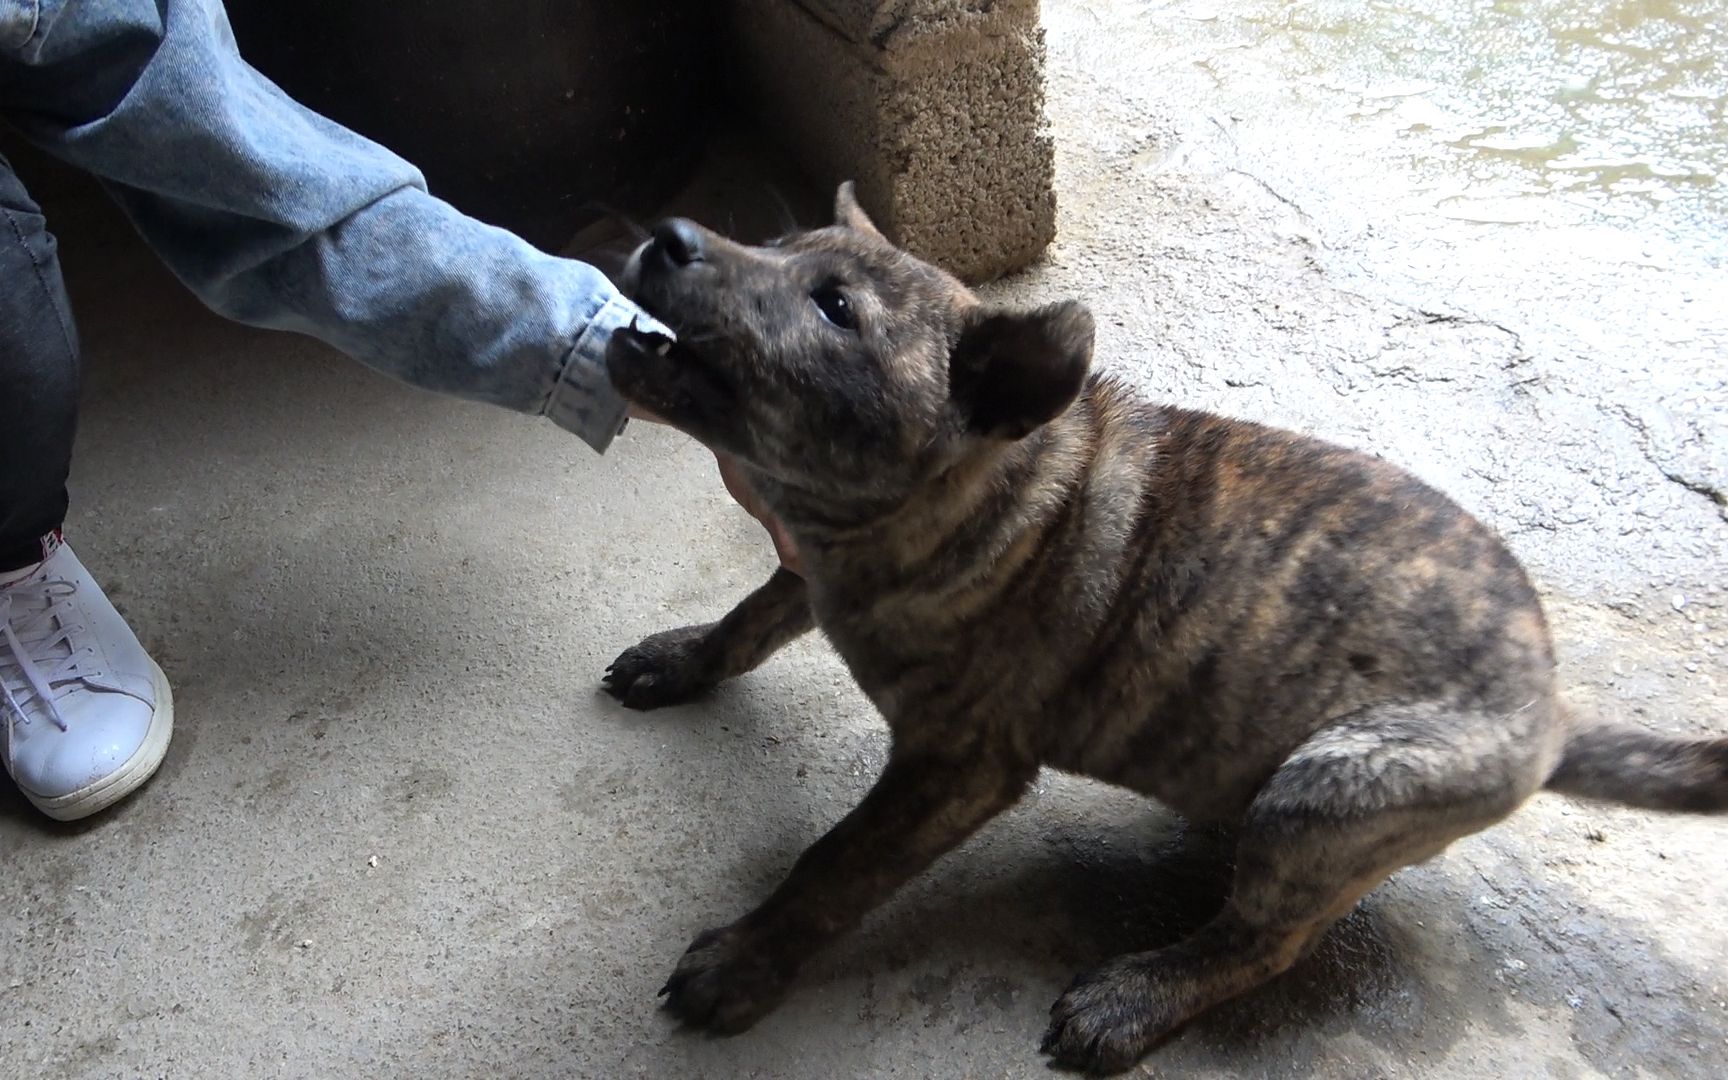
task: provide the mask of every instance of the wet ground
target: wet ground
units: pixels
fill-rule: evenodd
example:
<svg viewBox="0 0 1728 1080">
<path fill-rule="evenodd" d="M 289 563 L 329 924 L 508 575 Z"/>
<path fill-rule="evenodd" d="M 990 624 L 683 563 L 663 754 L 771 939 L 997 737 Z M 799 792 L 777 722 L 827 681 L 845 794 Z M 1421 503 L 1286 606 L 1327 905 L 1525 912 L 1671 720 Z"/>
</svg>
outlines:
<svg viewBox="0 0 1728 1080">
<path fill-rule="evenodd" d="M 746 1037 L 720 1041 L 682 1036 L 653 1009 L 655 990 L 693 931 L 739 914 L 866 788 L 885 751 L 882 730 L 824 646 L 806 641 L 707 703 L 645 718 L 616 709 L 594 689 L 604 664 L 643 633 L 719 611 L 765 575 L 770 557 L 756 528 L 725 500 L 702 453 L 659 431 L 634 431 L 601 461 L 548 426 L 402 390 L 297 339 L 236 329 L 201 314 L 99 210 L 70 205 L 61 220 L 92 376 L 75 483 L 74 539 L 176 683 L 181 728 L 159 780 L 119 810 L 81 828 L 50 828 L 0 790 L 0 1071 L 9 1076 L 1039 1077 L 1043 1013 L 1074 972 L 1116 952 L 1168 942 L 1216 903 L 1219 876 L 1202 839 L 1140 800 L 1056 775 L 808 970 L 797 997 Z M 1063 232 L 1046 265 L 990 291 L 1001 300 L 1084 296 L 1100 317 L 1100 359 L 1171 400 L 1298 427 L 1381 453 L 1443 486 L 1507 534 L 1544 592 L 1575 700 L 1626 722 L 1675 733 L 1728 732 L 1728 225 L 1721 3 L 1151 4 L 1045 0 Z M 1721 1076 L 1728 1073 L 1728 827 L 1541 798 L 1512 821 L 1398 877 L 1367 900 L 1299 971 L 1199 1021 L 1148 1061 L 1154 1071 L 1197 1076 Z"/>
</svg>

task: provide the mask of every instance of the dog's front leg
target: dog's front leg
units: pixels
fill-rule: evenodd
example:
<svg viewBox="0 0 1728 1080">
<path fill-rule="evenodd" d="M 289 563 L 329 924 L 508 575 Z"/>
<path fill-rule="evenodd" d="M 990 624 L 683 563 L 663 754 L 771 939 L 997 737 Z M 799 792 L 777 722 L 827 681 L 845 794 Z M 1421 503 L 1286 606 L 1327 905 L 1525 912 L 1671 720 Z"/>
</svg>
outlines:
<svg viewBox="0 0 1728 1080">
<path fill-rule="evenodd" d="M 605 689 L 628 707 L 645 710 L 686 701 L 726 680 L 754 669 L 781 647 L 813 628 L 814 622 L 804 579 L 782 567 L 766 582 L 718 622 L 685 627 L 655 634 L 622 653 L 608 669 L 604 681 Z"/>
<path fill-rule="evenodd" d="M 766 902 L 736 923 L 700 934 L 683 956 L 663 991 L 668 1009 L 688 1023 L 728 1034 L 746 1029 L 776 1004 L 802 962 L 831 939 L 851 928 L 906 881 L 1016 801 L 1036 772 L 1038 765 L 975 746 L 958 749 L 905 751 L 898 747 L 874 787 L 860 805 L 800 857 L 788 877 Z"/>
</svg>

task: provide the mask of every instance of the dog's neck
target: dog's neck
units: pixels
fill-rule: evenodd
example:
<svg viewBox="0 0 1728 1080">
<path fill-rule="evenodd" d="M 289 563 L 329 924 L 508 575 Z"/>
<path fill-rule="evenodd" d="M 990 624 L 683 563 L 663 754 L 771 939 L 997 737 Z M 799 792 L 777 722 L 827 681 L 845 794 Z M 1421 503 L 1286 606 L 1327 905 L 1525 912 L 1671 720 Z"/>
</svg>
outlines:
<svg viewBox="0 0 1728 1080">
<path fill-rule="evenodd" d="M 763 496 L 781 517 L 798 546 L 813 585 L 820 587 L 825 580 L 886 588 L 957 580 L 955 575 L 987 569 L 1022 538 L 1043 528 L 1061 507 L 1084 468 L 1083 407 L 1069 412 L 1018 441 L 982 444 L 906 497 L 881 501 L 829 499 L 767 481 Z"/>
</svg>

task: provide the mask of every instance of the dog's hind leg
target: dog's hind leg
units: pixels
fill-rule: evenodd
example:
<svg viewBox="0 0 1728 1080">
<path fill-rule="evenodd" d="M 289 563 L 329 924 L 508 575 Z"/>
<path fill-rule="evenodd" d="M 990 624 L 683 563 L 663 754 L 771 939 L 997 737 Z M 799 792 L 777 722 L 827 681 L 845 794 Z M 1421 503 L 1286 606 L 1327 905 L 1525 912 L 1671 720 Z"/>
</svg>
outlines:
<svg viewBox="0 0 1728 1080">
<path fill-rule="evenodd" d="M 654 634 L 621 654 L 606 671 L 605 689 L 628 707 L 645 710 L 687 701 L 723 681 L 751 671 L 782 647 L 815 626 L 804 579 L 781 567 L 770 579 L 717 622 L 681 628 Z"/>
<path fill-rule="evenodd" d="M 1259 791 L 1241 823 L 1232 892 L 1220 914 L 1190 937 L 1161 950 L 1119 957 L 1078 978 L 1054 1006 L 1043 1048 L 1060 1065 L 1102 1073 L 1126 1069 L 1175 1029 L 1202 1011 L 1280 975 L 1310 951 L 1326 929 L 1394 870 L 1428 859 L 1455 840 L 1503 819 L 1539 787 L 1553 764 L 1558 731 L 1542 702 L 1509 714 L 1462 713 L 1426 706 L 1379 707 L 1344 718 L 1314 735 L 1294 752 Z"/>
</svg>

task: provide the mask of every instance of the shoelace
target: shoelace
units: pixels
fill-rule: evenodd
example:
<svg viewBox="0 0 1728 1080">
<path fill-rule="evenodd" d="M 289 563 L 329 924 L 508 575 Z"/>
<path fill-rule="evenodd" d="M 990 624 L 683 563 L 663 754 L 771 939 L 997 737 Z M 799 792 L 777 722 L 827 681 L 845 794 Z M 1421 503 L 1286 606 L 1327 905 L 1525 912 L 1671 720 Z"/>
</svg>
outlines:
<svg viewBox="0 0 1728 1080">
<path fill-rule="evenodd" d="M 61 731 L 69 729 L 56 704 L 65 686 L 82 681 L 89 673 L 79 666 L 92 650 L 77 647 L 73 637 L 83 629 L 72 621 L 73 611 L 69 602 L 78 587 L 74 581 L 47 579 L 26 584 L 15 584 L 0 591 L 0 690 L 6 703 L 20 719 L 29 720 L 25 707 L 35 701 Z"/>
</svg>

